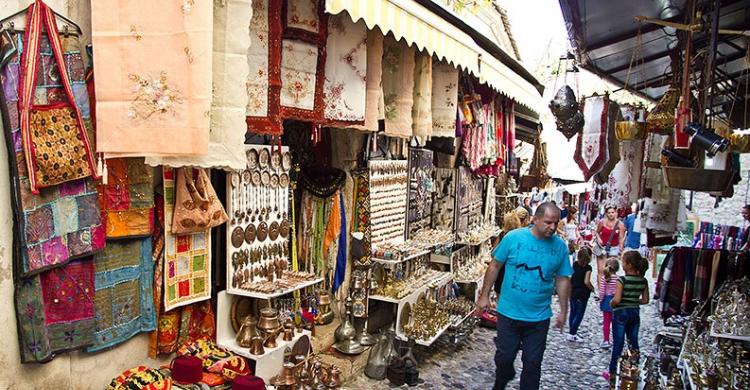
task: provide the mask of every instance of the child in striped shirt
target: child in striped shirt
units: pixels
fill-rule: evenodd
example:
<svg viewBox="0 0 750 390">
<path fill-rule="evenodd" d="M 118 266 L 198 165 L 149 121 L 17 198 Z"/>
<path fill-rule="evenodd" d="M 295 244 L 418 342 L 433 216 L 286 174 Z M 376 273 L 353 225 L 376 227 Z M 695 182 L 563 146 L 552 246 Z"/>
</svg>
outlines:
<svg viewBox="0 0 750 390">
<path fill-rule="evenodd" d="M 638 336 L 640 321 L 639 306 L 649 302 L 649 292 L 648 283 L 644 276 L 648 267 L 648 261 L 641 256 L 638 251 L 628 251 L 623 254 L 623 268 L 625 275 L 618 278 L 615 296 L 610 303 L 613 309 L 613 344 L 611 360 L 609 366 L 609 375 L 610 383 L 616 372 L 619 358 L 624 346 L 626 335 L 628 340 L 629 348 L 634 351 L 639 351 Z"/>
<path fill-rule="evenodd" d="M 600 310 L 602 311 L 603 319 L 603 340 L 600 347 L 605 349 L 611 347 L 610 338 L 610 329 L 613 315 L 610 303 L 614 297 L 616 292 L 617 281 L 616 274 L 619 270 L 619 261 L 615 258 L 611 258 L 606 261 L 603 276 L 600 280 L 599 288 L 600 304 Z"/>
</svg>

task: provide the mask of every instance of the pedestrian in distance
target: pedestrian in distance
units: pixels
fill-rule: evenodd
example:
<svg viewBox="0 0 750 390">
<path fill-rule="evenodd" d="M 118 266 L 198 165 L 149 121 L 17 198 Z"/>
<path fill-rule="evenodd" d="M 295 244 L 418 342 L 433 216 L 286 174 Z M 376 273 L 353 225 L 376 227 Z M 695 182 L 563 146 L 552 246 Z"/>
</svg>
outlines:
<svg viewBox="0 0 750 390">
<path fill-rule="evenodd" d="M 605 217 L 599 222 L 594 235 L 594 241 L 593 252 L 597 257 L 597 284 L 602 277 L 606 259 L 610 257 L 618 257 L 623 251 L 624 243 L 626 235 L 625 226 L 617 217 L 617 210 L 613 205 L 605 207 Z"/>
<path fill-rule="evenodd" d="M 530 227 L 517 229 L 507 233 L 492 253 L 495 260 L 491 262 L 485 274 L 477 305 L 480 314 L 490 306 L 489 294 L 501 268 L 505 269 L 502 292 L 497 305 L 498 314 L 495 361 L 496 367 L 495 390 L 505 389 L 515 375 L 514 364 L 517 353 L 521 348 L 523 366 L 520 381 L 520 390 L 534 390 L 539 388 L 542 361 L 552 314 L 551 299 L 554 284 L 559 296 L 560 311 L 554 325 L 561 333 L 567 318 L 570 295 L 570 278 L 572 271 L 566 243 L 555 233 L 560 217 L 559 209 L 553 203 L 545 202 L 537 207 Z"/>
<path fill-rule="evenodd" d="M 648 261 L 641 256 L 637 251 L 628 251 L 623 254 L 623 268 L 625 275 L 618 278 L 615 296 L 610 303 L 613 309 L 613 342 L 612 353 L 608 372 L 604 372 L 604 378 L 610 380 L 610 386 L 615 378 L 618 361 L 623 350 L 626 336 L 627 337 L 630 350 L 635 351 L 638 357 L 639 347 L 638 338 L 640 323 L 640 305 L 649 304 L 649 292 L 648 283 L 644 276 L 648 268 Z"/>
<path fill-rule="evenodd" d="M 616 258 L 610 258 L 605 265 L 602 278 L 599 285 L 600 304 L 600 308 L 603 318 L 603 340 L 600 347 L 606 349 L 611 347 L 610 337 L 613 314 L 611 303 L 615 296 L 617 285 L 617 273 L 620 267 L 619 262 Z"/>
<path fill-rule="evenodd" d="M 589 298 L 594 288 L 591 283 L 592 268 L 590 264 L 592 255 L 590 248 L 584 247 L 577 252 L 576 260 L 573 264 L 573 274 L 571 278 L 571 293 L 570 304 L 569 327 L 569 333 L 566 337 L 567 340 L 573 342 L 582 342 L 583 340 L 577 333 L 584 316 Z"/>
</svg>

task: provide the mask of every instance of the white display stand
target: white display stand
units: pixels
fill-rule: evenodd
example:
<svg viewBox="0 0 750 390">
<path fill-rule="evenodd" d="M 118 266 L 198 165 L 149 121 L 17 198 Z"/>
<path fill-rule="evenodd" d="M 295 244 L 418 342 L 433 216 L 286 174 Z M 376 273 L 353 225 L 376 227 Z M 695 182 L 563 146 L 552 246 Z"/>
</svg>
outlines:
<svg viewBox="0 0 750 390">
<path fill-rule="evenodd" d="M 277 348 L 266 348 L 263 355 L 251 355 L 248 348 L 241 347 L 235 342 L 236 334 L 231 326 L 230 315 L 233 296 L 224 291 L 220 291 L 217 297 L 217 345 L 225 348 L 246 358 L 255 362 L 254 374 L 262 379 L 269 384 L 271 379 L 281 373 L 283 366 L 286 347 L 291 348 L 304 334 L 311 338 L 311 331 L 305 330 L 301 333 L 296 333 L 292 341 L 283 341 L 283 334 L 277 337 Z"/>
</svg>

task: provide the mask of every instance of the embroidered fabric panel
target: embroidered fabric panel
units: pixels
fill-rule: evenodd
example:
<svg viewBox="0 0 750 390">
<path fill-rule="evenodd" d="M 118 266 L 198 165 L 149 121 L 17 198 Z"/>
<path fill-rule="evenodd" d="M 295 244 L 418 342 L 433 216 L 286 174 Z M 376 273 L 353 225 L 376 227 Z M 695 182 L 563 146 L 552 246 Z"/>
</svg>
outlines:
<svg viewBox="0 0 750 390">
<path fill-rule="evenodd" d="M 180 235 L 171 234 L 171 225 L 173 216 L 175 197 L 175 186 L 174 169 L 165 166 L 163 170 L 165 233 L 164 291 L 164 308 L 165 312 L 177 307 L 204 300 L 210 299 L 211 285 L 210 230 L 203 232 Z"/>
<path fill-rule="evenodd" d="M 18 108 L 19 55 L 24 40 L 20 33 L 14 36 L 18 49 L 1 71 L 4 131 L 9 153 L 14 156 L 15 164 L 11 164 L 10 171 L 14 214 L 18 216 L 21 225 L 16 227 L 21 233 L 16 236 L 20 252 L 15 259 L 19 276 L 27 276 L 62 265 L 73 259 L 87 256 L 103 248 L 105 233 L 102 225 L 93 182 L 90 178 L 76 180 L 41 189 L 39 194 L 31 194 L 20 133 L 20 119 Z M 79 71 L 84 68 L 77 39 L 71 37 L 62 39 L 66 65 L 80 110 L 88 130 L 91 134 L 90 112 L 87 92 Z M 58 75 L 53 71 L 56 67 L 45 68 L 46 64 L 54 63 L 48 39 L 42 39 L 40 49 L 42 60 L 39 68 L 47 77 L 41 77 L 35 93 L 35 104 L 45 104 L 63 97 Z"/>
<path fill-rule="evenodd" d="M 383 69 L 382 80 L 385 111 L 385 132 L 388 136 L 407 138 L 412 135 L 412 115 L 414 80 L 415 56 L 414 48 L 401 41 L 397 41 L 389 34 L 384 39 L 382 65 Z"/>
<path fill-rule="evenodd" d="M 432 84 L 433 80 L 432 69 L 432 58 L 430 54 L 426 52 L 417 52 L 415 57 L 414 80 L 413 102 L 412 113 L 412 127 L 413 135 L 426 138 L 432 136 L 433 132 L 432 127 L 432 115 L 431 111 L 432 97 Z"/>
<path fill-rule="evenodd" d="M 628 208 L 631 203 L 637 201 L 639 197 L 641 166 L 643 160 L 644 150 L 643 151 L 644 141 L 620 141 L 620 160 L 612 171 L 609 176 L 607 197 L 610 204 L 614 204 L 617 208 Z"/>
<path fill-rule="evenodd" d="M 616 165 L 620 160 L 620 144 L 616 138 L 615 129 L 615 122 L 621 118 L 621 113 L 619 106 L 616 102 L 610 101 L 608 105 L 608 109 L 606 113 L 606 119 L 603 119 L 605 138 L 605 142 L 604 144 L 606 160 L 598 173 L 594 175 L 594 181 L 598 184 L 602 184 L 607 183 L 610 174 Z"/>
<path fill-rule="evenodd" d="M 432 97 L 431 101 L 432 119 L 432 135 L 442 137 L 455 137 L 456 127 L 456 116 L 458 93 L 458 70 L 448 63 L 443 62 L 433 63 L 432 76 Z"/>
<path fill-rule="evenodd" d="M 287 39 L 282 41 L 281 64 L 281 71 L 282 87 L 280 97 L 280 103 L 283 106 L 305 110 L 313 110 L 315 107 L 315 89 L 317 77 L 315 72 L 319 54 L 317 45 L 294 40 Z"/>
<path fill-rule="evenodd" d="M 377 26 L 367 32 L 367 60 L 365 110 L 364 121 L 364 125 L 352 125 L 346 126 L 356 129 L 370 131 L 376 131 L 380 128 L 378 121 L 384 119 L 384 105 L 382 83 L 383 35 Z"/>
<path fill-rule="evenodd" d="M 154 222 L 153 171 L 151 167 L 145 165 L 142 158 L 124 158 L 107 160 L 108 180 L 106 185 L 100 182 L 97 187 L 99 204 L 107 239 L 114 239 L 150 236 Z"/>
<path fill-rule="evenodd" d="M 254 0 L 252 5 L 253 9 L 250 25 L 250 35 L 251 43 L 247 56 L 249 71 L 246 85 L 248 96 L 247 111 L 246 109 L 248 131 L 252 133 L 278 135 L 282 133 L 281 120 L 279 116 L 279 97 L 281 84 L 280 67 L 281 31 L 281 0 Z"/>
<path fill-rule="evenodd" d="M 65 265 L 34 276 L 19 279 L 15 286 L 15 301 L 21 362 L 45 362 L 51 360 L 55 354 L 84 347 L 92 344 L 95 324 L 94 307 L 94 265 L 92 257 L 72 261 Z"/>
<path fill-rule="evenodd" d="M 363 21 L 354 24 L 348 15 L 342 14 L 329 16 L 328 35 L 326 47 L 325 76 L 324 89 L 325 119 L 333 124 L 364 124 L 365 116 L 368 65 L 367 40 L 367 28 Z"/>
<path fill-rule="evenodd" d="M 364 236 L 363 242 L 365 255 L 369 260 L 371 249 L 370 203 L 369 170 L 362 170 L 358 172 L 352 172 L 352 176 L 354 183 L 354 210 L 352 219 L 353 221 L 352 232 L 362 232 Z"/>
<path fill-rule="evenodd" d="M 318 34 L 320 23 L 321 23 L 318 12 L 318 0 L 288 0 L 286 3 L 285 29 L 296 29 L 306 31 L 314 34 Z"/>
<path fill-rule="evenodd" d="M 574 159 L 581 169 L 586 181 L 601 170 L 608 158 L 607 154 L 608 152 L 606 141 L 606 120 L 609 101 L 603 97 L 599 96 L 593 96 L 585 100 L 584 111 L 585 124 L 582 131 L 579 135 Z"/>
<path fill-rule="evenodd" d="M 91 4 L 92 41 L 97 53 L 94 57 L 97 107 L 97 151 L 107 153 L 109 157 L 159 156 L 179 155 L 204 155 L 208 152 L 210 105 L 212 97 L 212 28 L 213 3 L 205 1 L 163 1 L 135 2 L 116 0 L 97 0 Z"/>
<path fill-rule="evenodd" d="M 87 348 L 89 352 L 104 349 L 123 342 L 141 332 L 150 331 L 156 329 L 153 296 L 153 273 L 151 237 L 141 239 L 112 241 L 108 242 L 105 251 L 95 257 L 96 265 L 96 293 L 95 297 L 96 317 L 96 330 L 94 336 L 94 346 Z"/>
</svg>

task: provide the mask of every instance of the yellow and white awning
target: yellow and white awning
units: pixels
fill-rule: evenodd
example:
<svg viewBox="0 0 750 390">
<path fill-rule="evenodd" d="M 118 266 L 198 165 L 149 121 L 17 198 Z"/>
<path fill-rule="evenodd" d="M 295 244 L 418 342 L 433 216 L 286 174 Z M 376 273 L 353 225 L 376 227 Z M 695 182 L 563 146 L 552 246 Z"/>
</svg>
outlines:
<svg viewBox="0 0 750 390">
<path fill-rule="evenodd" d="M 378 25 L 384 35 L 392 32 L 397 40 L 404 39 L 409 45 L 413 45 L 474 75 L 494 89 L 537 113 L 543 108 L 542 98 L 533 85 L 496 58 L 477 45 L 473 38 L 460 29 L 413 0 L 325 0 L 326 12 L 337 15 L 343 11 L 348 12 L 353 21 L 363 19 L 369 30 Z"/>
<path fill-rule="evenodd" d="M 404 39 L 409 45 L 413 45 L 438 57 L 477 76 L 479 75 L 478 55 L 480 50 L 471 37 L 459 29 L 412 0 L 325 0 L 326 12 L 336 14 L 346 10 L 355 22 L 361 18 L 371 30 L 377 25 L 384 35 L 391 31 L 397 40 Z"/>
<path fill-rule="evenodd" d="M 485 51 L 480 49 L 480 82 L 486 83 L 500 93 L 513 99 L 518 103 L 528 108 L 536 113 L 540 113 L 544 105 L 542 97 L 535 87 L 529 82 L 493 56 Z"/>
</svg>

